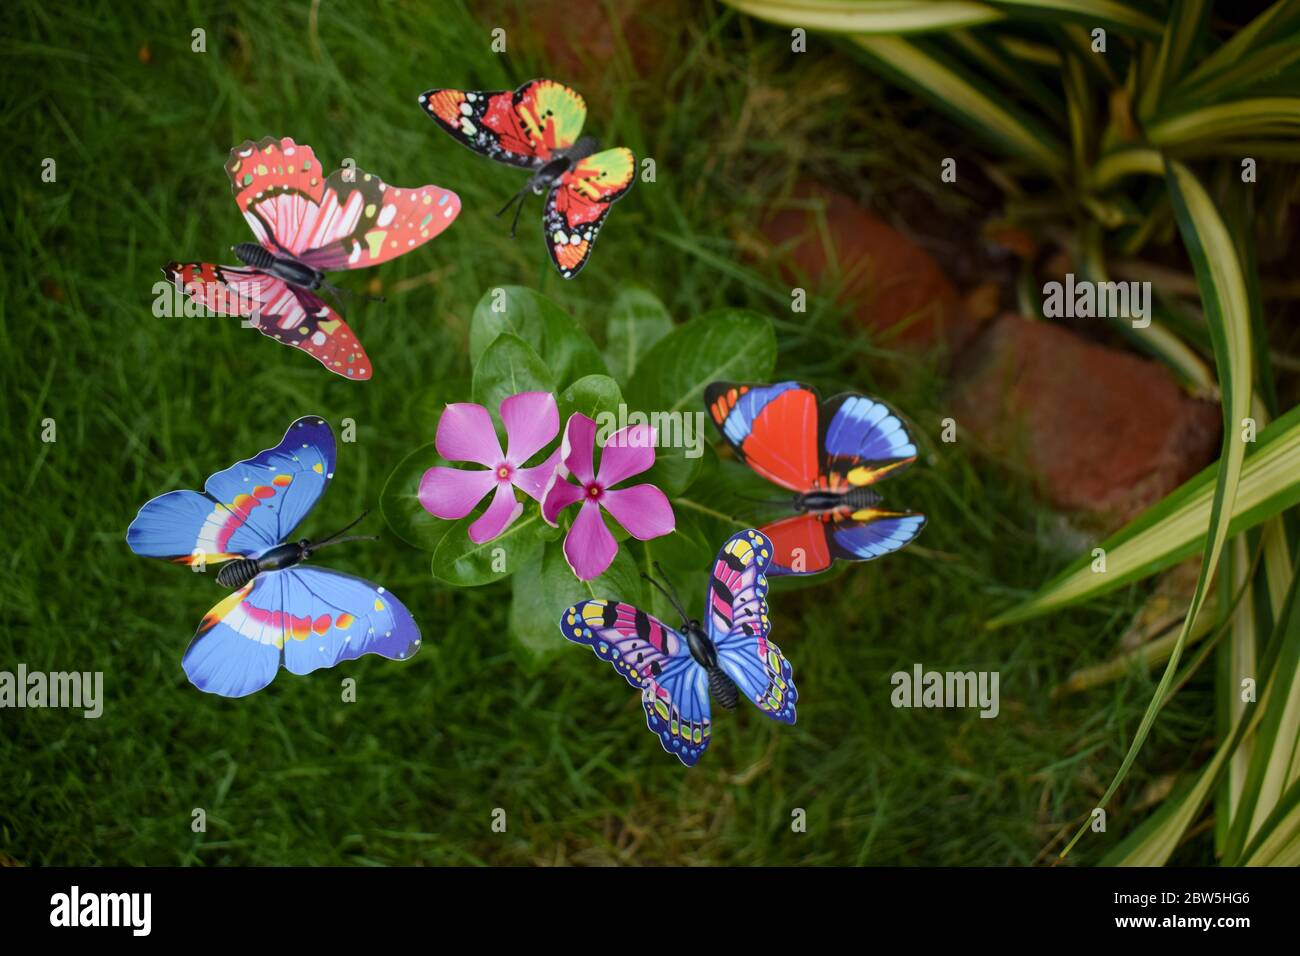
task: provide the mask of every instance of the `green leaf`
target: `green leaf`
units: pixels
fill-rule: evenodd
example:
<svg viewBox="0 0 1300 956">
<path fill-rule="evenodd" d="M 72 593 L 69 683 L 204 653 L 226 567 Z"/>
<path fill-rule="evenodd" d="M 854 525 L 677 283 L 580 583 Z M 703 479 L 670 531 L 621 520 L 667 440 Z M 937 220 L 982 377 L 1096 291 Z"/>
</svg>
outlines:
<svg viewBox="0 0 1300 956">
<path fill-rule="evenodd" d="M 724 308 L 707 313 L 680 325 L 660 340 L 647 352 L 629 383 L 626 393 L 631 407 L 646 411 L 703 412 L 703 393 L 706 386 L 716 380 L 763 381 L 770 377 L 775 365 L 776 341 L 772 325 L 766 318 L 747 310 Z"/>
<path fill-rule="evenodd" d="M 489 290 L 475 307 L 471 321 L 469 349 L 471 361 L 476 367 L 495 340 L 503 334 L 515 335 L 531 346 L 550 370 L 555 387 L 563 387 L 588 374 L 608 374 L 605 363 L 591 338 L 568 313 L 555 303 L 530 289 L 514 286 L 504 286 Z"/>
<path fill-rule="evenodd" d="M 959 122 L 1016 156 L 1023 158 L 1053 176 L 1062 177 L 1068 164 L 1065 146 L 1037 122 L 1009 104 L 1010 97 L 1003 91 L 989 85 L 937 51 L 895 36 L 855 35 L 853 41 L 877 67 L 954 117 Z"/>
<path fill-rule="evenodd" d="M 1219 145 L 1245 137 L 1300 137 L 1300 97 L 1276 96 L 1234 100 L 1210 106 L 1198 106 L 1155 117 L 1146 129 L 1148 139 L 1159 146 L 1173 147 L 1210 142 Z"/>
<path fill-rule="evenodd" d="M 487 542 L 476 544 L 468 537 L 468 528 L 479 515 L 475 513 L 457 521 L 447 523 L 449 530 L 433 550 L 431 572 L 434 578 L 444 583 L 462 587 L 478 586 L 502 580 L 529 564 L 540 554 L 546 542 L 559 534 L 558 529 L 552 528 L 543 521 L 538 507 L 525 497 L 524 513 L 499 536 Z"/>
<path fill-rule="evenodd" d="M 949 30 L 994 22 L 1005 16 L 990 4 L 955 0 L 878 0 L 869 4 L 850 0 L 724 0 L 731 6 L 742 12 L 780 25 L 838 33 L 878 33 L 893 34 Z"/>
<path fill-rule="evenodd" d="M 404 458 L 390 475 L 381 493 L 380 504 L 381 511 L 391 530 L 409 544 L 427 551 L 433 551 L 451 529 L 453 523 L 436 517 L 425 510 L 418 500 L 419 484 L 425 472 L 432 467 L 450 464 L 439 456 L 433 442 L 416 449 Z"/>
<path fill-rule="evenodd" d="M 628 381 L 632 376 L 641 357 L 657 342 L 672 331 L 673 325 L 671 317 L 662 302 L 647 290 L 634 287 L 621 292 L 615 300 L 607 322 L 607 345 L 605 355 L 611 374 L 620 381 Z"/>
<path fill-rule="evenodd" d="M 1239 262 L 1236 246 L 1210 196 L 1185 166 L 1172 160 L 1168 165 L 1167 182 L 1176 218 L 1195 271 L 1208 325 L 1211 332 L 1223 402 L 1224 433 L 1200 572 L 1180 633 L 1160 681 L 1121 765 L 1097 805 L 1106 806 L 1128 773 L 1148 735 L 1171 687 L 1184 646 L 1206 597 L 1212 573 L 1218 565 L 1227 536 L 1244 461 L 1245 445 L 1236 426 L 1251 413 L 1253 363 L 1249 292 Z M 1060 854 L 1063 858 L 1088 829 L 1086 822 Z"/>
<path fill-rule="evenodd" d="M 504 333 L 495 338 L 479 359 L 475 367 L 472 386 L 473 400 L 494 413 L 498 410 L 503 399 L 518 392 L 533 391 L 551 392 L 555 390 L 555 380 L 549 367 L 529 344 L 513 334 Z"/>
<path fill-rule="evenodd" d="M 642 583 L 636 563 L 626 548 L 621 548 L 608 569 L 592 581 L 582 582 L 573 574 L 564 556 L 561 541 L 556 540 L 530 556 L 514 579 L 510 619 L 511 632 L 523 655 L 526 664 L 533 670 L 569 646 L 558 627 L 561 617 L 568 608 L 580 601 L 600 598 L 620 601 L 644 607 Z"/>
<path fill-rule="evenodd" d="M 618 384 L 613 378 L 603 375 L 589 375 L 577 380 L 558 397 L 561 431 L 572 414 L 580 413 L 600 423 L 602 415 L 617 417 L 623 398 Z"/>
<path fill-rule="evenodd" d="M 672 497 L 687 489 L 698 474 L 708 426 L 703 403 L 704 387 L 717 380 L 764 381 L 771 376 L 776 360 L 776 336 L 769 320 L 755 313 L 737 309 L 719 309 L 682 324 L 658 341 L 643 357 L 625 392 L 630 408 L 647 413 L 661 436 L 655 465 L 643 478 Z M 665 444 L 664 434 L 671 427 L 677 441 Z"/>
<path fill-rule="evenodd" d="M 640 570 L 670 588 L 676 588 L 688 614 L 702 614 L 705 591 L 712 562 L 718 549 L 729 534 L 716 540 L 703 530 L 697 516 L 687 511 L 675 509 L 676 527 L 672 534 L 640 543 Z M 679 615 L 665 595 L 656 588 L 648 585 L 644 588 L 644 609 L 669 626 L 678 627 Z"/>
</svg>

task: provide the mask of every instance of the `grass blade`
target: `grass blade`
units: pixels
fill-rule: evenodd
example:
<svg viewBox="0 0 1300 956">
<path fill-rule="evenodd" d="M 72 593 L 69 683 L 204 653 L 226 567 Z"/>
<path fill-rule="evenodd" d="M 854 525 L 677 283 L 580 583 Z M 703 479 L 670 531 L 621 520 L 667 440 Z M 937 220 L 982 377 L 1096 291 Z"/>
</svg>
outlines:
<svg viewBox="0 0 1300 956">
<path fill-rule="evenodd" d="M 1249 293 L 1239 262 L 1236 246 L 1210 196 L 1189 170 L 1179 162 L 1168 163 L 1167 182 L 1177 221 L 1195 270 L 1213 342 L 1223 402 L 1225 429 L 1204 552 L 1198 579 L 1180 635 L 1124 760 L 1098 804 L 1107 805 L 1131 768 L 1152 727 L 1172 683 L 1188 634 L 1195 624 L 1223 550 L 1244 461 L 1245 443 L 1240 440 L 1237 424 L 1251 409 L 1253 361 Z M 1088 829 L 1086 822 L 1060 854 L 1063 859 Z"/>
</svg>

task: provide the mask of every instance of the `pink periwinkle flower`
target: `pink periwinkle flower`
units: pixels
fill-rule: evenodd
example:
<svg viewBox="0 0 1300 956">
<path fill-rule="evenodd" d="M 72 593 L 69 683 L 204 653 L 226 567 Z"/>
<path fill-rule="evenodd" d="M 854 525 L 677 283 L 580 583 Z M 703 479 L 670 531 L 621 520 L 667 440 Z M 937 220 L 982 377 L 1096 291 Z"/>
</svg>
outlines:
<svg viewBox="0 0 1300 956">
<path fill-rule="evenodd" d="M 650 468 L 655 462 L 655 429 L 646 425 L 629 426 L 613 434 L 603 447 L 598 472 L 594 465 L 596 422 L 579 412 L 569 418 L 559 451 L 560 459 L 551 482 L 542 497 L 542 517 L 553 527 L 560 512 L 581 501 L 580 510 L 564 541 L 563 550 L 569 565 L 578 578 L 587 582 L 605 572 L 619 549 L 600 512 L 603 507 L 635 538 L 646 540 L 671 533 L 675 528 L 675 517 L 668 499 L 660 489 L 648 483 L 620 489 L 611 487 Z"/>
<path fill-rule="evenodd" d="M 496 491 L 488 508 L 468 529 L 470 540 L 481 544 L 502 534 L 524 511 L 513 490 L 517 487 L 539 503 L 560 457 L 560 447 L 541 464 L 524 468 L 525 463 L 555 437 L 559 430 L 559 414 L 555 396 L 546 392 L 523 392 L 504 398 L 498 410 L 507 434 L 507 449 L 503 454 L 488 410 L 474 403 L 456 403 L 447 405 L 439 421 L 436 437 L 436 450 L 444 459 L 482 464 L 487 470 L 432 467 L 423 475 L 417 496 L 425 509 L 440 519 L 458 519 L 467 516 L 492 489 Z"/>
</svg>

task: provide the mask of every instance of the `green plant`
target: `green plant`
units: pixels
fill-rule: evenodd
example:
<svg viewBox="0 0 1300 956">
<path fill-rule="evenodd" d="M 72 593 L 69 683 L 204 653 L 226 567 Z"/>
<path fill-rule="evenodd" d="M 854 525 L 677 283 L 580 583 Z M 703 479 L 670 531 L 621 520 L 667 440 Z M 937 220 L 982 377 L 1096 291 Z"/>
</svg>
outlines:
<svg viewBox="0 0 1300 956">
<path fill-rule="evenodd" d="M 1290 185 L 1285 175 L 1256 186 L 1257 160 L 1300 160 L 1300 2 L 1280 0 L 1230 36 L 1213 21 L 1208 0 L 1155 5 L 1103 0 L 1023 0 L 958 3 L 726 0 L 739 10 L 784 26 L 836 33 L 875 70 L 943 110 L 1001 155 L 1007 218 L 1063 245 L 1087 277 L 1105 281 L 1121 259 L 1133 279 L 1155 274 L 1132 259 L 1178 235 L 1194 270 L 1199 302 L 1189 309 L 1168 296 L 1148 328 L 1116 324 L 1133 343 L 1157 355 L 1192 387 L 1222 397 L 1224 430 L 1220 460 L 1102 544 L 1107 571 L 1096 574 L 1093 556 L 1086 554 L 1025 601 L 995 618 L 994 625 L 1014 623 L 1089 599 L 1200 553 L 1201 570 L 1161 680 L 1101 805 L 1106 805 L 1124 780 L 1161 710 L 1187 679 L 1178 668 L 1217 571 L 1238 602 L 1221 601 L 1220 748 L 1198 776 L 1107 858 L 1114 863 L 1165 863 L 1213 793 L 1216 801 L 1216 849 L 1225 863 L 1293 863 L 1300 858 L 1300 761 L 1300 682 L 1296 671 L 1295 534 L 1283 515 L 1300 497 L 1296 471 L 1300 407 L 1280 417 L 1254 254 L 1255 209 L 1267 208 L 1269 190 Z M 1240 705 L 1245 680 L 1256 681 L 1258 700 Z M 1227 612 L 1258 591 L 1264 600 Z M 1277 417 L 1256 442 L 1251 429 Z M 1156 177 L 1164 188 L 1151 189 L 1142 177 Z M 1088 830 L 1085 823 L 1061 856 Z"/>
<path fill-rule="evenodd" d="M 703 432 L 703 388 L 716 379 L 767 380 L 776 361 L 776 340 L 770 322 L 753 312 L 721 308 L 674 326 L 666 308 L 650 292 L 635 288 L 620 293 L 608 312 L 603 353 L 578 323 L 551 300 L 520 286 L 488 290 L 474 309 L 469 336 L 473 375 L 469 387 L 452 385 L 434 403 L 469 399 L 494 409 L 506 395 L 532 390 L 556 393 L 562 422 L 577 411 L 597 420 L 628 421 L 643 413 L 653 423 L 662 413 L 690 417 L 677 437 L 693 439 L 659 446 L 654 467 L 638 478 L 661 488 L 670 497 L 676 516 L 676 531 L 665 537 L 637 543 L 611 523 L 611 531 L 624 540 L 613 566 L 593 581 L 579 581 L 566 563 L 560 544 L 574 511 L 561 514 L 561 527 L 548 526 L 535 502 L 500 536 L 477 545 L 465 533 L 476 514 L 454 522 L 437 519 L 424 510 L 416 494 L 425 470 L 444 463 L 432 442 L 413 451 L 394 470 L 380 500 L 392 530 L 408 542 L 431 553 L 432 578 L 448 586 L 477 587 L 511 578 L 510 630 L 526 664 L 535 667 L 564 647 L 557 628 L 560 610 L 588 597 L 608 597 L 643 605 L 670 620 L 675 616 L 660 593 L 644 588 L 639 572 L 651 572 L 658 562 L 675 581 L 692 582 L 707 565 L 718 542 L 753 521 L 753 515 L 719 505 L 735 496 L 717 494 L 719 473 L 725 470 L 730 488 L 757 490 L 763 483 L 741 466 L 717 459 Z"/>
</svg>

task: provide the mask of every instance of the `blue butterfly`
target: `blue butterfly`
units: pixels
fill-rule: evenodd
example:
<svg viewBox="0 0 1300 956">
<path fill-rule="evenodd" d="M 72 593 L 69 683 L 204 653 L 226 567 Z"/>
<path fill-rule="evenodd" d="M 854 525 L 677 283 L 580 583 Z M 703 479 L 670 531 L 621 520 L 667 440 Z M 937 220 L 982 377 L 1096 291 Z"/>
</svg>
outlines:
<svg viewBox="0 0 1300 956">
<path fill-rule="evenodd" d="M 335 441 L 327 421 L 313 416 L 294 421 L 279 444 L 208 478 L 203 493 L 186 490 L 170 492 L 145 503 L 127 531 L 127 543 L 136 554 L 198 566 L 222 562 L 216 581 L 233 592 L 205 615 L 181 662 L 190 682 L 203 691 L 230 697 L 243 697 L 269 685 L 281 666 L 300 676 L 371 652 L 392 659 L 409 659 L 420 647 L 420 633 L 407 608 L 383 588 L 347 574 L 302 565 L 317 548 L 353 539 L 341 537 L 351 526 L 319 542 L 287 540 L 320 498 L 334 474 Z"/>
<path fill-rule="evenodd" d="M 616 601 L 588 600 L 566 609 L 559 626 L 567 640 L 588 646 L 641 692 L 649 729 L 658 736 L 665 750 L 690 767 L 697 763 L 711 739 L 710 693 L 727 710 L 733 709 L 742 694 L 773 720 L 794 724 L 797 695 L 790 665 L 776 645 L 767 639 L 770 623 L 765 572 L 774 555 L 770 539 L 752 528 L 731 536 L 719 552 L 711 572 L 703 625 L 688 617 L 677 598 L 652 581 L 672 601 L 683 622 L 680 630 L 670 628 L 637 607 Z"/>
</svg>

